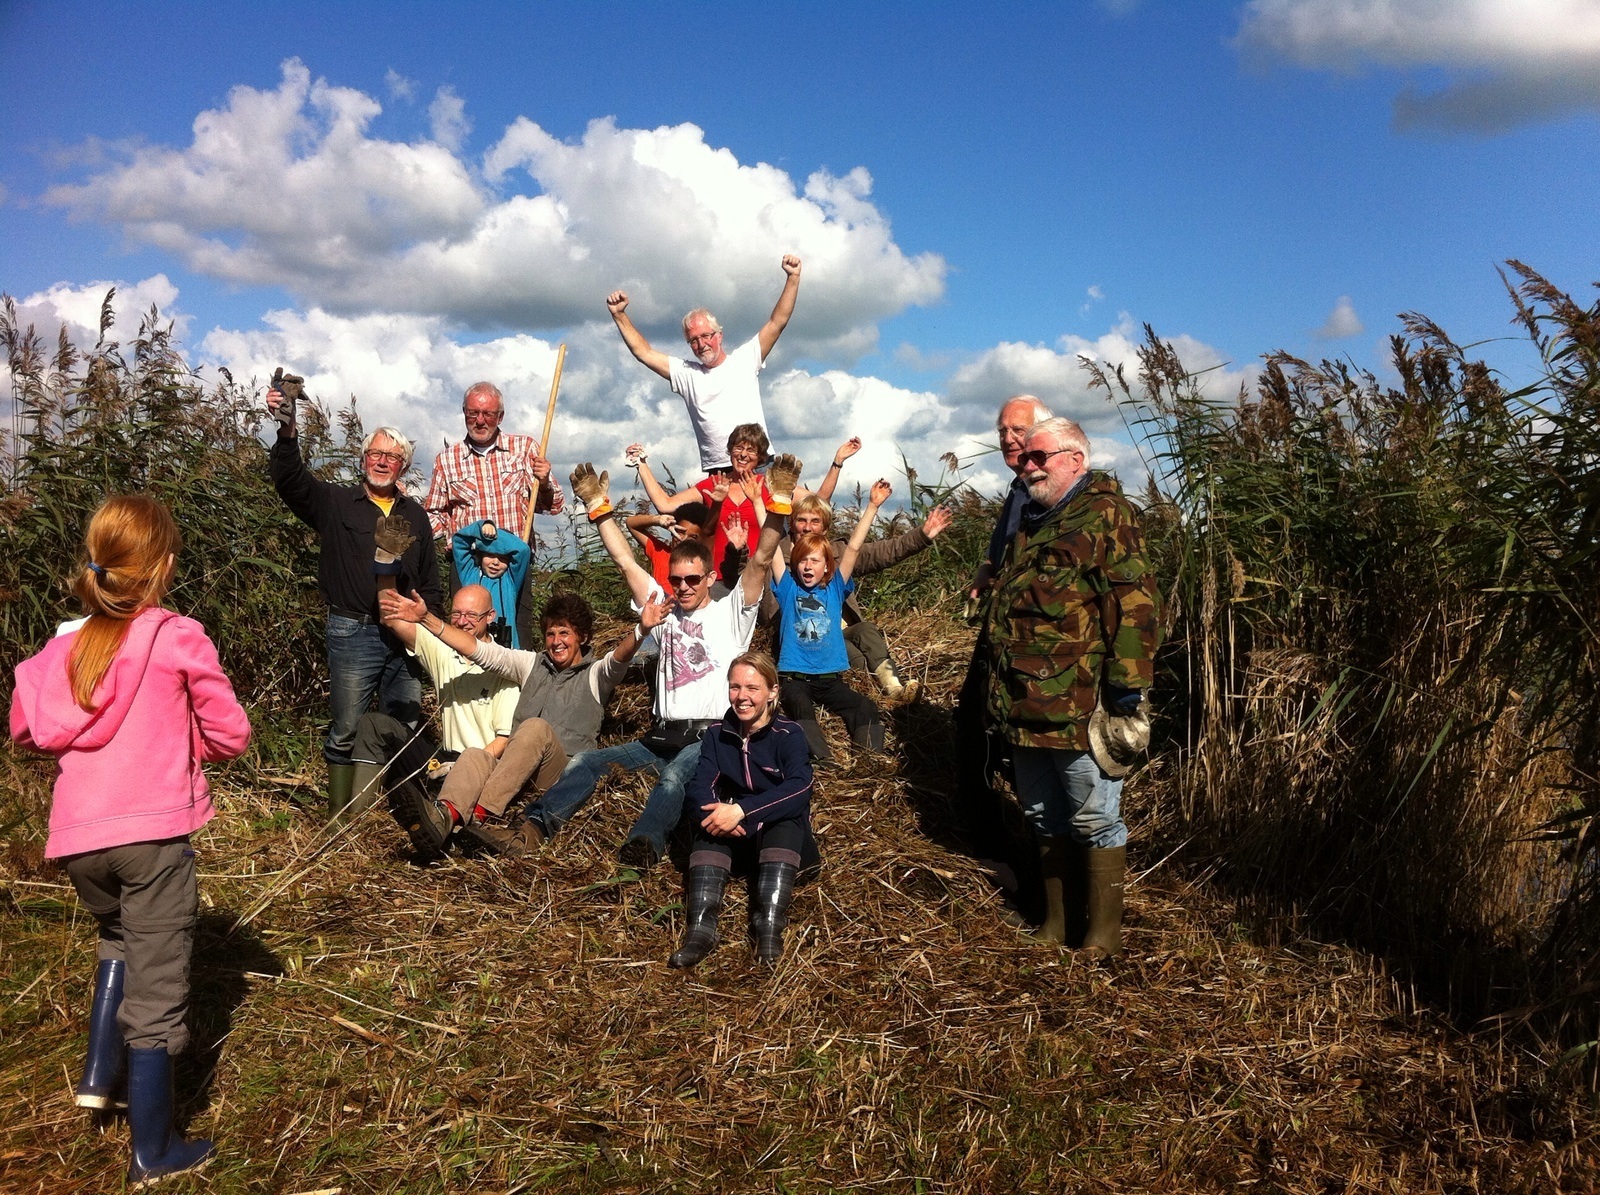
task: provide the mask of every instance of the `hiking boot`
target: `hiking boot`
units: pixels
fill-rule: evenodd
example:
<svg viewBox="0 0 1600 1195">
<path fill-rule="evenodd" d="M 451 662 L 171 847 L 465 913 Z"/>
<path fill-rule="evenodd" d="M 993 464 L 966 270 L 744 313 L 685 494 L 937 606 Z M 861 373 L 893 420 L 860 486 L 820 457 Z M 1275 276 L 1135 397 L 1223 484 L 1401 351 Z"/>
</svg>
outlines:
<svg viewBox="0 0 1600 1195">
<path fill-rule="evenodd" d="M 898 678 L 890 661 L 886 660 L 875 669 L 873 674 L 882 690 L 892 703 L 899 705 L 905 705 L 916 701 L 920 688 L 920 681 L 914 680 L 904 683 Z"/>
<path fill-rule="evenodd" d="M 390 812 L 400 826 L 407 834 L 419 858 L 424 861 L 446 857 L 454 823 L 449 809 L 428 793 L 423 785 L 413 778 L 395 787 L 388 794 Z"/>
<path fill-rule="evenodd" d="M 519 819 L 513 820 L 505 816 L 490 815 L 486 818 L 475 817 L 462 822 L 458 832 L 464 845 L 480 852 L 510 858 L 521 857 L 527 853 L 528 843 L 522 829 L 527 823 Z"/>
<path fill-rule="evenodd" d="M 547 837 L 543 828 L 538 822 L 524 817 L 518 819 L 516 827 L 518 833 L 522 840 L 525 851 L 531 852 L 542 846 L 545 842 Z"/>
<path fill-rule="evenodd" d="M 618 851 L 619 861 L 626 866 L 642 870 L 648 870 L 656 865 L 662 854 L 648 838 L 629 838 Z"/>
</svg>

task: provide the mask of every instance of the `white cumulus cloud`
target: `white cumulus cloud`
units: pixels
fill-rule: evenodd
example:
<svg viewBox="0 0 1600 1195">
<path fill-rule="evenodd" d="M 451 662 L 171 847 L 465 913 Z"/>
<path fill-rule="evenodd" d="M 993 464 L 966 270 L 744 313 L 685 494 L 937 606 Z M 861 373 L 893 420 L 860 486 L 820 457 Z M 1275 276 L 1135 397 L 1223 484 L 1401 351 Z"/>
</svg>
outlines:
<svg viewBox="0 0 1600 1195">
<path fill-rule="evenodd" d="M 783 349 L 847 360 L 875 346 L 878 320 L 942 296 L 946 263 L 936 254 L 908 255 L 895 243 L 888 220 L 871 201 L 871 175 L 862 167 L 840 175 L 818 170 L 800 183 L 772 165 L 743 163 L 693 125 L 625 130 L 609 119 L 593 121 L 578 142 L 559 141 L 526 116 L 512 122 L 478 162 L 458 150 L 468 128 L 464 98 L 441 88 L 430 107 L 430 134 L 410 143 L 377 138 L 369 130 L 382 105 L 370 95 L 314 78 L 302 62 L 290 59 L 273 91 L 237 85 L 222 107 L 199 114 L 188 146 L 120 146 L 83 181 L 51 187 L 44 198 L 75 216 L 121 226 L 130 239 L 172 252 L 190 269 L 234 284 L 283 286 L 305 307 L 348 314 L 376 311 L 441 317 L 481 329 L 553 330 L 604 315 L 603 296 L 619 286 L 629 290 L 637 323 L 656 334 L 672 334 L 678 316 L 693 305 L 710 305 L 729 326 L 759 327 L 781 288 L 780 255 L 793 250 L 806 261 L 799 310 Z M 387 83 L 399 95 L 410 82 L 396 77 Z"/>
<path fill-rule="evenodd" d="M 1370 65 L 1398 68 L 1436 67 L 1446 71 L 1450 79 L 1442 89 L 1427 92 L 1410 83 L 1395 100 L 1396 126 L 1493 133 L 1600 104 L 1600 3 L 1595 0 L 1251 0 L 1244 8 L 1238 39 L 1241 49 L 1263 61 L 1282 59 L 1304 67 L 1354 71 Z"/>
<path fill-rule="evenodd" d="M 162 325 L 172 324 L 175 337 L 181 341 L 189 325 L 189 317 L 176 308 L 178 289 L 165 274 L 157 274 L 137 282 L 95 281 L 78 287 L 64 282 L 16 300 L 17 325 L 24 330 L 31 325 L 53 351 L 60 330 L 65 328 L 71 342 L 82 351 L 92 348 L 99 339 L 102 308 L 108 292 L 115 289 L 111 305 L 114 324 L 107 334 L 108 339 L 126 343 L 136 338 L 142 318 L 155 306 Z"/>
<path fill-rule="evenodd" d="M 1322 339 L 1341 339 L 1359 335 L 1365 330 L 1364 325 L 1354 308 L 1351 296 L 1345 295 L 1339 297 L 1321 328 L 1315 334 Z"/>
</svg>

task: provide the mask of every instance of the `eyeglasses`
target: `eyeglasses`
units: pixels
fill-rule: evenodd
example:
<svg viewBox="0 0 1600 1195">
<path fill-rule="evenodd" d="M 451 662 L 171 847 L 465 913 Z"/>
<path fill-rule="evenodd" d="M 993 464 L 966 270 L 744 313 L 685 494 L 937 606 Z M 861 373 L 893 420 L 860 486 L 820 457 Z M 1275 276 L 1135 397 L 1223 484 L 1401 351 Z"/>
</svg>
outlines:
<svg viewBox="0 0 1600 1195">
<path fill-rule="evenodd" d="M 406 458 L 402 453 L 368 449 L 365 454 L 366 458 L 373 461 L 386 462 L 396 465 L 404 465 Z"/>
<path fill-rule="evenodd" d="M 464 409 L 463 413 L 465 418 L 469 422 L 498 422 L 503 416 L 503 411 L 483 411 Z"/>
<path fill-rule="evenodd" d="M 1050 451 L 1038 450 L 1028 450 L 1018 455 L 1018 463 L 1024 465 L 1035 465 L 1042 468 L 1047 460 L 1055 456 L 1065 453 L 1075 453 L 1079 450 L 1069 448 Z"/>
<path fill-rule="evenodd" d="M 702 573 L 681 575 L 669 575 L 668 579 L 673 588 L 684 587 L 693 588 L 701 583 L 706 574 Z"/>
<path fill-rule="evenodd" d="M 451 614 L 452 619 L 461 619 L 475 622 L 489 617 L 492 611 L 477 612 L 452 609 Z"/>
<path fill-rule="evenodd" d="M 688 343 L 692 346 L 710 342 L 721 336 L 722 332 L 720 330 L 711 332 L 688 336 Z"/>
</svg>

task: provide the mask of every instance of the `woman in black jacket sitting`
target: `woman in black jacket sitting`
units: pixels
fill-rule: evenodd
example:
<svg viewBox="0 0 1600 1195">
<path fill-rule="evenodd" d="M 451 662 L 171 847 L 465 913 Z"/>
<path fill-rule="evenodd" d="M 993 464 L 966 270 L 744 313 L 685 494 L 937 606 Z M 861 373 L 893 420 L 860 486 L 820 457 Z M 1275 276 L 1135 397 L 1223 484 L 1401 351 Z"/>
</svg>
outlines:
<svg viewBox="0 0 1600 1195">
<path fill-rule="evenodd" d="M 808 746 L 802 729 L 794 722 L 777 714 L 778 678 L 775 664 L 765 653 L 747 652 L 734 659 L 728 674 L 730 709 L 720 724 L 705 731 L 698 768 L 686 794 L 686 805 L 704 813 L 691 845 L 685 895 L 686 925 L 682 943 L 669 959 L 669 967 L 690 967 L 702 960 L 718 943 L 717 926 L 727 881 L 737 853 L 746 860 L 753 852 L 757 866 L 750 902 L 751 925 L 758 961 L 771 964 L 781 955 L 784 929 L 802 854 L 810 841 L 809 808 L 813 781 Z"/>
</svg>

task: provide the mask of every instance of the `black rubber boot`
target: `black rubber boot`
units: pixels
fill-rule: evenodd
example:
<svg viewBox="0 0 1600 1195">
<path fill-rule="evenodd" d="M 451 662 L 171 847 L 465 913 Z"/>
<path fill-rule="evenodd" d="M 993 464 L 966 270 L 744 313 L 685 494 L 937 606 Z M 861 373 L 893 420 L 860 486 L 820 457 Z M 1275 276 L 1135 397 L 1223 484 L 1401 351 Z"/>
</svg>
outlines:
<svg viewBox="0 0 1600 1195">
<path fill-rule="evenodd" d="M 784 929 L 787 925 L 787 914 L 792 899 L 797 869 L 794 864 L 778 861 L 761 861 L 758 866 L 756 885 L 751 904 L 751 924 L 757 961 L 767 964 L 774 964 L 782 954 Z"/>
<path fill-rule="evenodd" d="M 101 1110 L 127 1106 L 122 1090 L 126 1067 L 126 1050 L 117 1015 L 122 1000 L 125 969 L 125 961 L 101 959 L 97 967 L 94 998 L 90 1016 L 87 1058 L 83 1077 L 74 1092 L 77 1106 Z"/>
<path fill-rule="evenodd" d="M 186 1140 L 173 1129 L 174 1105 L 171 1059 L 165 1047 L 147 1049 L 129 1048 L 128 1056 L 129 1123 L 133 1157 L 127 1174 L 127 1182 L 133 1187 L 142 1187 L 169 1175 L 198 1169 L 214 1156 L 214 1144 L 208 1140 Z"/>
<path fill-rule="evenodd" d="M 1126 847 L 1086 849 L 1088 881 L 1088 913 L 1089 927 L 1083 943 L 1083 951 L 1099 958 L 1116 958 L 1122 954 L 1121 934 Z"/>
<path fill-rule="evenodd" d="M 721 867 L 705 864 L 690 867 L 685 878 L 685 932 L 679 947 L 669 958 L 668 965 L 673 968 L 692 967 L 705 958 L 718 944 L 717 926 L 723 903 L 728 871 Z"/>
</svg>

